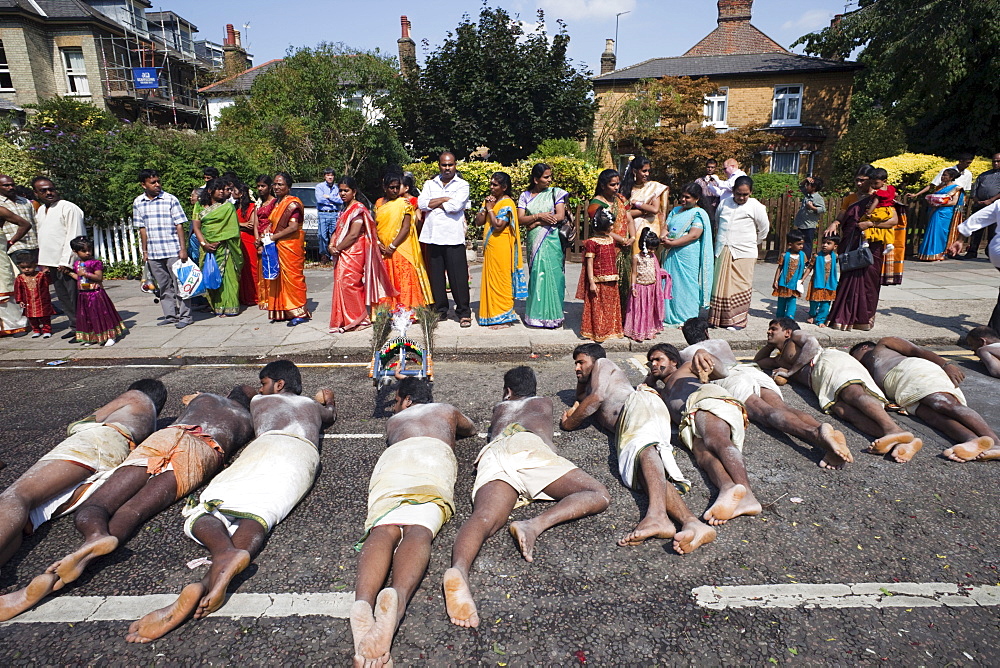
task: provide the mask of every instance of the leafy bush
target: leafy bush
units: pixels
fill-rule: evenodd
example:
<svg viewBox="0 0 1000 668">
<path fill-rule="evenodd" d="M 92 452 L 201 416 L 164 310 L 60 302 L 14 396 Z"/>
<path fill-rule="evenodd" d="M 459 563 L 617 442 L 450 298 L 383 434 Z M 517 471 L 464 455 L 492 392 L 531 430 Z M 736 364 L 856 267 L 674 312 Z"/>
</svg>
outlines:
<svg viewBox="0 0 1000 668">
<path fill-rule="evenodd" d="M 123 260 L 105 265 L 103 274 L 104 279 L 111 280 L 121 279 L 132 280 L 136 280 L 142 278 L 142 267 L 138 264 L 127 260 Z"/>
<path fill-rule="evenodd" d="M 941 169 L 955 165 L 955 160 L 943 157 L 925 154 L 906 153 L 899 155 L 875 161 L 871 165 L 887 169 L 889 183 L 904 191 L 915 191 L 927 186 Z M 991 162 L 988 158 L 977 157 L 969 168 L 974 177 L 991 168 Z"/>
<path fill-rule="evenodd" d="M 754 186 L 753 196 L 758 199 L 765 199 L 777 197 L 784 195 L 798 195 L 799 180 L 797 176 L 792 174 L 778 173 L 758 173 L 752 175 Z"/>
<path fill-rule="evenodd" d="M 33 177 L 39 173 L 39 166 L 37 162 L 29 152 L 5 138 L 0 138 L 0 173 L 8 175 L 19 185 L 27 185 Z"/>
<path fill-rule="evenodd" d="M 584 159 L 584 154 L 579 141 L 569 138 L 564 138 L 560 139 L 547 139 L 541 142 L 529 159 L 534 160 L 543 161 L 550 158 L 564 157 L 570 157 L 578 159 Z"/>
</svg>

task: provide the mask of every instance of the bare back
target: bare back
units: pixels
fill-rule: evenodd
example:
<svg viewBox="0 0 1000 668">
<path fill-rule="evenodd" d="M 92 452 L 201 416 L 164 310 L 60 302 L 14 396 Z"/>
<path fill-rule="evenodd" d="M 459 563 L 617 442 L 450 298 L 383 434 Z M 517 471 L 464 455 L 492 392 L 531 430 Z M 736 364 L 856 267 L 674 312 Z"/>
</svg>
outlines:
<svg viewBox="0 0 1000 668">
<path fill-rule="evenodd" d="M 878 385 L 882 386 L 886 375 L 901 362 L 907 358 L 898 352 L 887 347 L 880 343 L 863 355 L 860 360 L 863 365 L 871 374 Z"/>
<path fill-rule="evenodd" d="M 553 404 L 550 398 L 536 396 L 502 401 L 494 406 L 490 432 L 491 440 L 501 433 L 509 424 L 518 423 L 528 431 L 537 435 L 551 448 L 555 450 L 553 439 Z"/>
<path fill-rule="evenodd" d="M 472 421 L 450 404 L 437 403 L 414 404 L 404 409 L 389 419 L 386 424 L 387 441 L 389 445 L 414 437 L 428 437 L 440 440 L 453 447 L 457 439 L 475 435 L 475 427 Z"/>
<path fill-rule="evenodd" d="M 700 388 L 702 384 L 694 371 L 690 362 L 685 362 L 672 374 L 664 380 L 664 388 L 660 392 L 666 404 L 674 423 L 680 423 L 689 396 Z"/>
<path fill-rule="evenodd" d="M 283 392 L 278 394 L 253 396 L 250 409 L 255 434 L 259 435 L 269 431 L 277 431 L 298 436 L 313 443 L 319 450 L 321 443 L 321 434 L 323 429 L 333 423 L 336 416 L 334 407 L 318 403 L 312 398 Z"/>
<path fill-rule="evenodd" d="M 198 393 L 188 404 L 176 420 L 176 424 L 195 425 L 201 427 L 203 431 L 214 439 L 227 454 L 247 443 L 253 436 L 253 425 L 250 413 L 241 405 L 226 397 L 209 393 Z"/>
<path fill-rule="evenodd" d="M 724 340 L 716 339 L 709 339 L 704 341 L 692 344 L 680 351 L 680 357 L 683 362 L 690 362 L 697 350 L 704 350 L 715 357 L 727 368 L 734 366 L 738 362 L 728 342 Z"/>
<path fill-rule="evenodd" d="M 610 360 L 603 358 L 595 361 L 589 382 L 583 387 L 583 396 L 581 396 L 581 387 L 578 383 L 577 398 L 581 400 L 593 394 L 597 394 L 600 398 L 600 404 L 594 414 L 598 422 L 607 429 L 611 430 L 615 428 L 620 414 L 628 398 L 635 390 L 623 371 Z"/>
<path fill-rule="evenodd" d="M 149 396 L 138 390 L 129 390 L 96 411 L 94 415 L 95 421 L 103 423 L 115 423 L 127 429 L 136 443 L 146 439 L 155 430 L 158 412 L 155 405 Z"/>
</svg>

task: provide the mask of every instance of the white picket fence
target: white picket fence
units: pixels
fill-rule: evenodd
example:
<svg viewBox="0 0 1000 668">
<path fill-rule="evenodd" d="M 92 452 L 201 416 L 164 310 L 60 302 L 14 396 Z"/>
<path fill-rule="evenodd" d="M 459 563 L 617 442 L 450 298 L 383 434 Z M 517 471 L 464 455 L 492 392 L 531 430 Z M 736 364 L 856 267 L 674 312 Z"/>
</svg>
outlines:
<svg viewBox="0 0 1000 668">
<path fill-rule="evenodd" d="M 88 233 L 94 244 L 95 257 L 102 260 L 105 264 L 111 264 L 123 261 L 129 261 L 137 264 L 141 264 L 141 244 L 139 232 L 132 225 L 130 219 L 123 221 L 114 227 L 106 228 L 91 227 Z"/>
</svg>

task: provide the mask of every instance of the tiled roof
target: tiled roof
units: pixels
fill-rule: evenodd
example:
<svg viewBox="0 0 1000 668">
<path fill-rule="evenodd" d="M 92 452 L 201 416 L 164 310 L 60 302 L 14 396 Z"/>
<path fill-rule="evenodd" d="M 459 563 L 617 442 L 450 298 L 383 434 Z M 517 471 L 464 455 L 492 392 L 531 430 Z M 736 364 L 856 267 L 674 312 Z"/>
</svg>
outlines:
<svg viewBox="0 0 1000 668">
<path fill-rule="evenodd" d="M 854 71 L 863 68 L 860 64 L 849 61 L 833 61 L 785 52 L 705 56 L 684 56 L 652 59 L 593 78 L 595 82 L 634 81 L 645 79 L 654 79 L 666 76 L 686 76 L 693 77 L 747 74 Z"/>
<path fill-rule="evenodd" d="M 281 63 L 283 59 L 273 59 L 262 64 L 251 68 L 239 74 L 232 76 L 210 85 L 199 89 L 199 93 L 210 95 L 221 95 L 237 93 L 248 93 L 256 77 Z"/>
</svg>

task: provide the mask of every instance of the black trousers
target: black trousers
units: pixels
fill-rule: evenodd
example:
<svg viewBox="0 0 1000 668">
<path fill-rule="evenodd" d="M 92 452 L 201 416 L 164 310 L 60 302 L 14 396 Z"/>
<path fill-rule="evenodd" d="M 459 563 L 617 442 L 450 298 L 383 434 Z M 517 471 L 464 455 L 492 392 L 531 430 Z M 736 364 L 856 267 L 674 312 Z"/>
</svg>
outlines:
<svg viewBox="0 0 1000 668">
<path fill-rule="evenodd" d="M 70 328 L 75 330 L 76 322 L 77 281 L 66 273 L 60 272 L 58 267 L 49 267 L 50 280 L 61 308 L 68 319 L 70 324 Z"/>
<path fill-rule="evenodd" d="M 992 313 L 988 326 L 994 330 L 1000 332 L 1000 295 L 998 295 L 997 305 L 995 307 Z"/>
<path fill-rule="evenodd" d="M 446 285 L 446 273 L 455 304 L 455 312 L 458 319 L 471 317 L 468 264 L 465 244 L 449 245 L 428 244 L 427 248 L 428 272 L 432 294 L 434 310 L 440 314 L 447 314 L 449 307 Z"/>
<path fill-rule="evenodd" d="M 814 251 L 814 246 L 817 228 L 814 227 L 810 228 L 795 228 L 803 234 L 805 244 L 804 249 L 808 259 L 811 257 Z"/>
<path fill-rule="evenodd" d="M 975 231 L 970 238 L 967 253 L 970 257 L 975 257 L 978 253 L 979 247 L 985 236 L 985 239 L 988 245 L 996 232 L 996 223 L 990 225 Z"/>
</svg>

